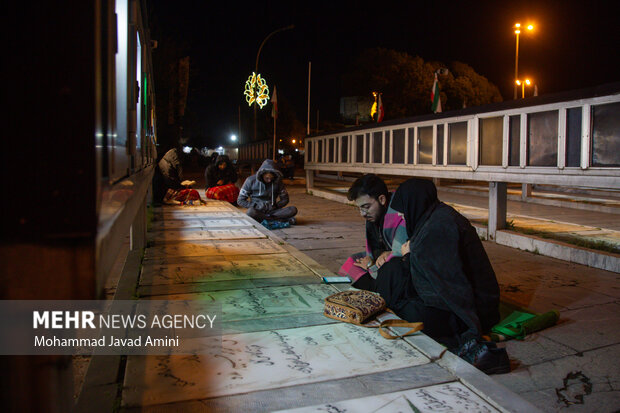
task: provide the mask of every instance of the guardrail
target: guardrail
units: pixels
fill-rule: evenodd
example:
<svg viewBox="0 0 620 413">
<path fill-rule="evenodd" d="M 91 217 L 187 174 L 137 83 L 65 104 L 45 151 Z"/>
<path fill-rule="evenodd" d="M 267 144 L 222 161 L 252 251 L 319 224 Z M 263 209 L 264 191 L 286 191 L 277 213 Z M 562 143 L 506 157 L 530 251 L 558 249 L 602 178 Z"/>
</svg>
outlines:
<svg viewBox="0 0 620 413">
<path fill-rule="evenodd" d="M 585 90 L 511 101 L 434 115 L 429 115 L 354 128 L 306 138 L 305 164 L 307 188 L 311 191 L 315 171 L 350 172 L 485 181 L 489 182 L 489 238 L 494 239 L 496 230 L 505 227 L 506 215 L 506 183 L 543 184 L 620 189 L 620 83 Z"/>
<path fill-rule="evenodd" d="M 273 155 L 273 144 L 271 140 L 263 140 L 265 141 L 252 142 L 240 145 L 237 162 L 239 166 L 247 165 L 251 168 L 251 173 L 254 173 L 258 166 L 260 166 L 265 159 L 272 159 Z"/>
</svg>

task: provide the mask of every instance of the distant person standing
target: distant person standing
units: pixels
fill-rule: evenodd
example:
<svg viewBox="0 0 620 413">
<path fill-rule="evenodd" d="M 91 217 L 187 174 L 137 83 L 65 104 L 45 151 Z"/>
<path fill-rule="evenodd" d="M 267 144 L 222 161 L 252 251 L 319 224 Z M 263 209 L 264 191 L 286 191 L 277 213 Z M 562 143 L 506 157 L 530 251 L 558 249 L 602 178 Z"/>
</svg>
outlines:
<svg viewBox="0 0 620 413">
<path fill-rule="evenodd" d="M 256 174 L 252 175 L 246 179 L 240 191 L 237 201 L 238 205 L 247 208 L 247 215 L 259 222 L 268 221 L 277 221 L 286 222 L 293 224 L 296 222 L 294 217 L 298 211 L 296 207 L 292 206 L 286 206 L 289 201 L 289 196 L 285 186 L 282 182 L 282 174 L 278 169 L 274 161 L 270 159 L 266 159 L 263 163 Z"/>
<path fill-rule="evenodd" d="M 205 171 L 206 193 L 206 197 L 210 199 L 224 200 L 231 203 L 235 203 L 239 194 L 239 189 L 234 185 L 238 178 L 237 171 L 227 155 L 219 155 L 216 159 L 215 163 L 208 166 Z"/>
</svg>

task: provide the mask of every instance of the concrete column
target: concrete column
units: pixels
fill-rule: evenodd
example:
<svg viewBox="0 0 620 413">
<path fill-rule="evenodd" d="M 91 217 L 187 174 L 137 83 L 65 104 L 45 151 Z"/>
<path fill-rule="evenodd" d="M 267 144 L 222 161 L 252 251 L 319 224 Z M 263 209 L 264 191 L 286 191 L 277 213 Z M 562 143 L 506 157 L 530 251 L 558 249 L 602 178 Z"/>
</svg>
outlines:
<svg viewBox="0 0 620 413">
<path fill-rule="evenodd" d="M 488 224 L 488 240 L 495 240 L 496 232 L 498 230 L 506 227 L 507 195 L 507 184 L 504 182 L 489 182 L 489 201 Z"/>
<path fill-rule="evenodd" d="M 307 192 L 311 191 L 314 186 L 314 171 L 312 170 L 306 170 L 306 188 Z"/>
<path fill-rule="evenodd" d="M 529 197 L 531 197 L 532 189 L 532 184 L 530 184 L 522 183 L 522 191 L 521 198 L 525 200 L 526 199 Z"/>
</svg>

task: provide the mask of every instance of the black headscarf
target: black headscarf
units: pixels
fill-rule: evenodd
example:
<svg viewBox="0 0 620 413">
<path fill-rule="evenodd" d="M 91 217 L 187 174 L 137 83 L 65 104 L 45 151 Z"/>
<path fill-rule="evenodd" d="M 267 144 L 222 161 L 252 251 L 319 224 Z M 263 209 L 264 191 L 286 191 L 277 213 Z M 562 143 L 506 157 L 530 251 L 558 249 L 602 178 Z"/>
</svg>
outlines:
<svg viewBox="0 0 620 413">
<path fill-rule="evenodd" d="M 433 182 L 428 180 L 414 178 L 408 180 L 399 186 L 392 197 L 391 208 L 403 214 L 406 222 L 407 234 L 410 239 L 417 229 L 428 217 L 432 211 L 439 203 L 437 196 L 437 191 Z"/>
</svg>

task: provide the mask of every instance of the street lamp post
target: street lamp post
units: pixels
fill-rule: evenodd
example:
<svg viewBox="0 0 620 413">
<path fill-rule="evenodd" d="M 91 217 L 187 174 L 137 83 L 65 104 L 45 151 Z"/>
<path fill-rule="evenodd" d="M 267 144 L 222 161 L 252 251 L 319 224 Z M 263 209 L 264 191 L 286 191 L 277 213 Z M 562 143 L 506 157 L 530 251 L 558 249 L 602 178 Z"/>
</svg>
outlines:
<svg viewBox="0 0 620 413">
<path fill-rule="evenodd" d="M 268 35 L 265 38 L 262 42 L 258 50 L 256 58 L 255 69 L 254 73 L 258 73 L 258 67 L 259 57 L 262 49 L 267 40 L 275 34 L 282 31 L 293 29 L 295 25 L 288 25 L 290 26 L 283 27 L 272 32 Z M 254 102 L 254 141 L 256 141 L 257 135 L 257 113 L 256 102 Z"/>
<path fill-rule="evenodd" d="M 519 86 L 521 86 L 522 90 L 522 98 L 524 98 L 524 90 L 526 85 L 530 86 L 531 84 L 531 83 L 530 79 L 526 79 L 522 81 L 518 79 L 515 81 L 516 87 L 515 85 L 515 89 Z"/>
<path fill-rule="evenodd" d="M 517 80 L 518 78 L 518 65 L 519 43 L 519 36 L 521 32 L 521 25 L 520 23 L 516 23 L 514 27 L 515 29 L 516 38 L 515 59 L 515 70 L 514 79 Z M 514 99 L 517 99 L 517 85 L 515 85 L 514 90 Z M 533 30 L 533 24 L 532 26 L 531 24 L 527 26 L 527 30 L 529 30 L 529 31 Z"/>
</svg>

